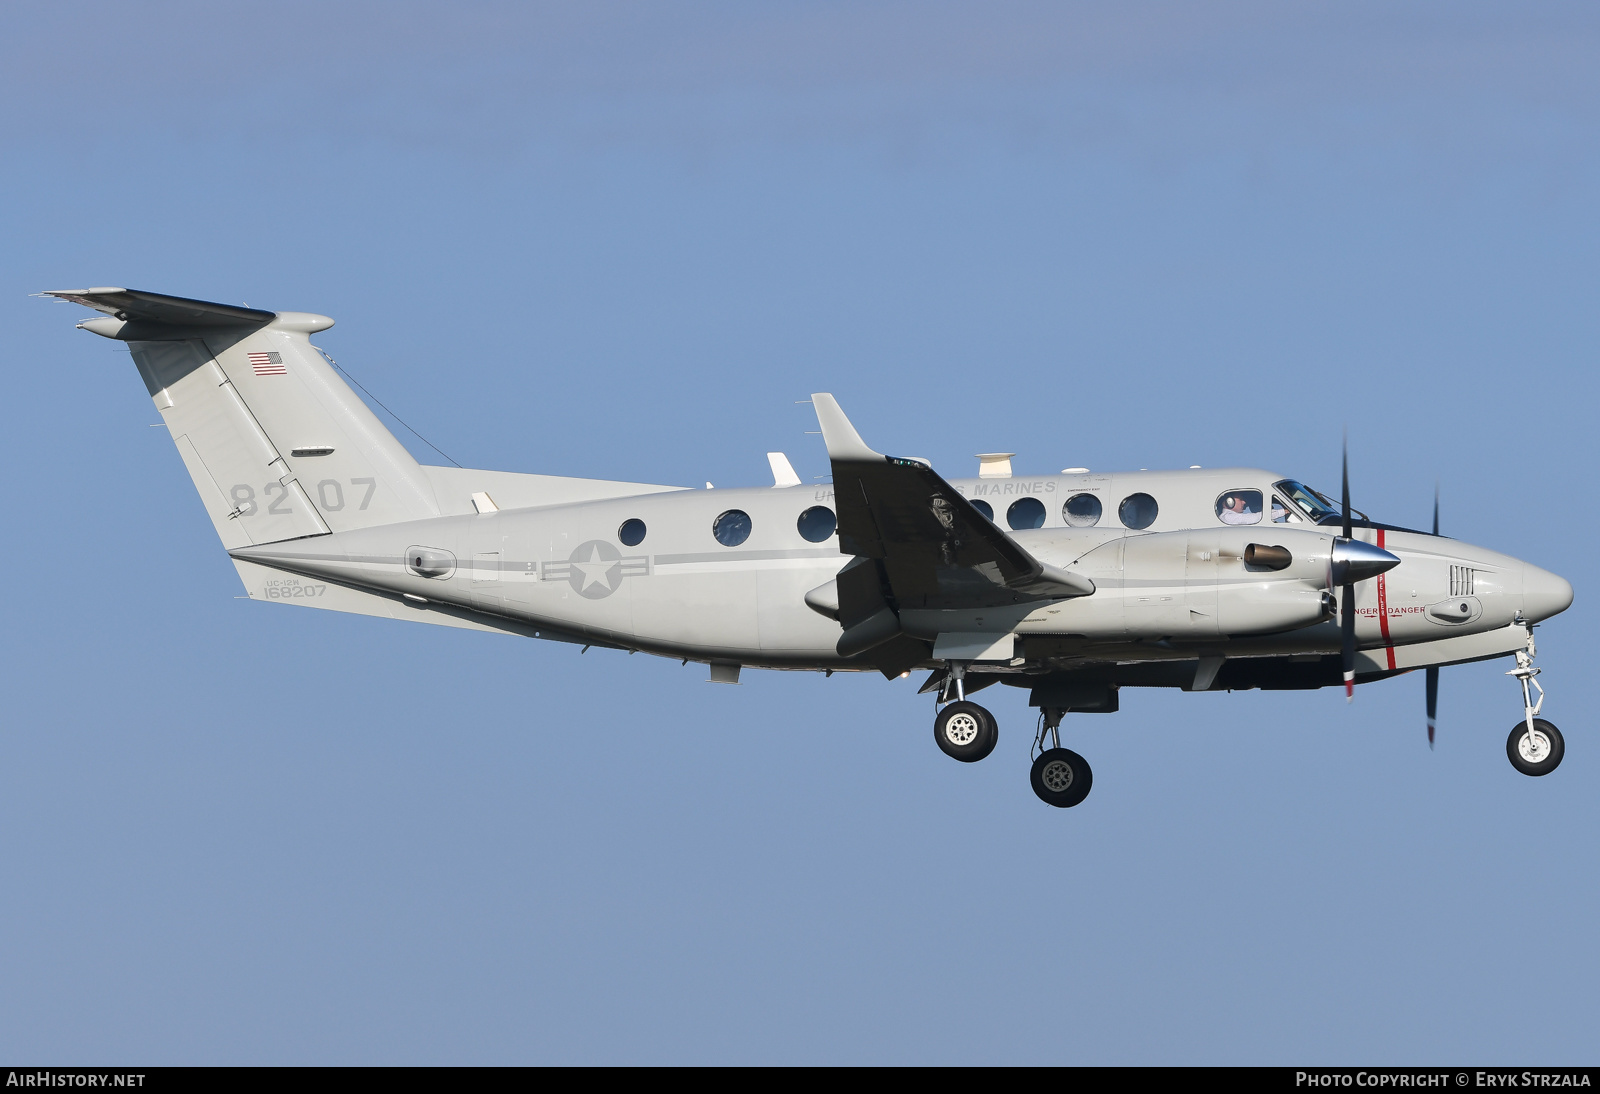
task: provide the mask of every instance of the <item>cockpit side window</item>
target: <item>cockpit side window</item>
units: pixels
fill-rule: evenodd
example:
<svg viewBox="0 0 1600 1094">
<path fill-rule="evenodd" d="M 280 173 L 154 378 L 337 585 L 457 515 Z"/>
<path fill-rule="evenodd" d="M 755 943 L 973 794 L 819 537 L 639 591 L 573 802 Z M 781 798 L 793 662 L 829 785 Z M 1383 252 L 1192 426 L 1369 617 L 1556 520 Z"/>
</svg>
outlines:
<svg viewBox="0 0 1600 1094">
<path fill-rule="evenodd" d="M 1272 499 L 1272 521 L 1279 524 L 1290 523 L 1305 523 L 1304 519 L 1291 505 L 1275 494 Z"/>
<path fill-rule="evenodd" d="M 1279 491 L 1296 507 L 1308 517 L 1311 523 L 1320 524 L 1329 518 L 1338 518 L 1338 510 L 1321 495 L 1315 491 L 1294 480 L 1284 480 L 1275 484 L 1275 488 Z M 1289 515 L 1293 516 L 1291 507 Z"/>
<path fill-rule="evenodd" d="M 1216 516 L 1222 523 L 1230 525 L 1252 525 L 1260 522 L 1262 518 L 1262 491 L 1253 489 L 1239 489 L 1225 492 L 1217 498 L 1215 508 Z"/>
</svg>

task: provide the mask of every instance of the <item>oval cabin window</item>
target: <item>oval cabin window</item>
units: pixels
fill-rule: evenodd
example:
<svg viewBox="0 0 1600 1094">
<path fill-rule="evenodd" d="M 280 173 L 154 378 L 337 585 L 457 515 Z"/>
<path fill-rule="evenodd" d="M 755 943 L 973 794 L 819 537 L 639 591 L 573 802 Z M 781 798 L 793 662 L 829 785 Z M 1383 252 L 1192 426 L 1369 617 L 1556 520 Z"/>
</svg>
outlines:
<svg viewBox="0 0 1600 1094">
<path fill-rule="evenodd" d="M 836 530 L 837 520 L 833 511 L 825 506 L 813 506 L 802 512 L 797 521 L 797 529 L 802 537 L 809 542 L 820 543 L 830 538 Z"/>
<path fill-rule="evenodd" d="M 1008 508 L 1007 519 L 1009 526 L 1015 530 L 1040 528 L 1044 525 L 1046 514 L 1045 506 L 1038 498 L 1029 496 L 1019 499 Z"/>
<path fill-rule="evenodd" d="M 1153 497 L 1145 493 L 1136 493 L 1124 498 L 1119 507 L 1119 518 L 1126 528 L 1140 530 L 1150 527 L 1156 520 L 1158 513 L 1158 504 Z"/>
<path fill-rule="evenodd" d="M 645 538 L 647 529 L 645 524 L 641 519 L 632 518 L 625 521 L 618 529 L 617 536 L 621 543 L 630 547 L 639 545 Z"/>
<path fill-rule="evenodd" d="M 713 535 L 720 544 L 730 547 L 738 546 L 747 540 L 752 530 L 752 522 L 750 516 L 744 511 L 733 509 L 720 514 L 713 523 Z"/>
<path fill-rule="evenodd" d="M 1091 527 L 1096 525 L 1102 516 L 1102 504 L 1099 498 L 1093 494 L 1081 493 L 1070 497 L 1063 505 L 1063 520 L 1069 527 Z"/>
<path fill-rule="evenodd" d="M 1228 491 L 1218 497 L 1215 506 L 1215 512 L 1218 520 L 1227 525 L 1252 525 L 1261 522 L 1263 510 L 1263 496 L 1260 490 L 1242 489 Z"/>
</svg>

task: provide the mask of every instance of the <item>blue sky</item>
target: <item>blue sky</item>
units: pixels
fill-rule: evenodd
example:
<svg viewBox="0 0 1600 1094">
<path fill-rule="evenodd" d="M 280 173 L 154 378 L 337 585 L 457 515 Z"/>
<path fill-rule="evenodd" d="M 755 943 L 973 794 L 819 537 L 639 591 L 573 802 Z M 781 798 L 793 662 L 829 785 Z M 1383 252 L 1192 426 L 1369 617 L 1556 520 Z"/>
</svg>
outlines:
<svg viewBox="0 0 1600 1094">
<path fill-rule="evenodd" d="M 7 325 L 6 538 L 15 555 L 0 670 L 6 716 L 0 739 L 0 1055 L 51 1063 L 1000 1062 L 1088 1063 L 1593 1062 L 1597 1001 L 1594 706 L 1600 641 L 1589 630 L 1600 115 L 1600 18 L 1589 5 L 1365 4 L 247 5 L 89 3 L 0 15 L 0 315 Z M 708 686 L 702 666 L 246 602 L 126 354 L 32 291 L 105 283 L 335 316 L 320 344 L 430 440 L 466 466 L 724 486 L 766 482 L 765 451 L 784 449 L 806 479 L 827 469 L 802 398 L 831 389 L 871 443 L 965 475 L 976 451 L 1016 450 L 1018 471 L 1249 464 L 1336 486 L 1340 432 L 1348 426 L 1356 504 L 1393 523 L 1424 524 L 1440 480 L 1445 531 L 1563 573 L 1578 600 L 1540 633 L 1549 716 L 1567 732 L 1565 765 L 1539 781 L 1512 772 L 1502 746 L 1521 704 L 1498 663 L 1445 671 L 1438 750 L 1426 749 L 1421 679 L 1309 694 L 1127 692 L 1117 716 L 1081 716 L 1063 736 L 1095 766 L 1095 793 L 1071 812 L 1043 807 L 1026 785 L 1031 716 L 1020 693 L 996 697 L 1000 747 L 970 768 L 939 755 L 913 681 L 748 672 L 739 688 Z"/>
</svg>

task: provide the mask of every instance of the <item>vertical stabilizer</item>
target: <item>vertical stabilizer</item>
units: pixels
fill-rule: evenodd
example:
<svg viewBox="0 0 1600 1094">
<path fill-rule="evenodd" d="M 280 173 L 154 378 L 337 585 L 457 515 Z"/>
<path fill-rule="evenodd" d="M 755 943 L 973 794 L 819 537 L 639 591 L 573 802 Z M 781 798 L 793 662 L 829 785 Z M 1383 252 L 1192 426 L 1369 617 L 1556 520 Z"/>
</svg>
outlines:
<svg viewBox="0 0 1600 1094">
<path fill-rule="evenodd" d="M 50 292 L 107 314 L 78 326 L 126 343 L 226 548 L 232 548 L 435 516 L 439 511 L 431 483 L 416 461 L 310 344 L 309 335 L 332 326 L 332 319 L 307 313 L 274 313 L 117 288 Z"/>
</svg>

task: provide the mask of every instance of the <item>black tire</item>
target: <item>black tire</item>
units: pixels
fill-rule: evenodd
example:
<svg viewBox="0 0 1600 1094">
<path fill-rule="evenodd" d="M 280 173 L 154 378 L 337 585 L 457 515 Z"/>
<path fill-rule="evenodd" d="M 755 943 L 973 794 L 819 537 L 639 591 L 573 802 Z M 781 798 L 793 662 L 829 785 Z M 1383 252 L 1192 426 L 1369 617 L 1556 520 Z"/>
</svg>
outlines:
<svg viewBox="0 0 1600 1094">
<path fill-rule="evenodd" d="M 959 701 L 946 705 L 937 715 L 935 723 L 935 737 L 938 747 L 947 755 L 962 762 L 975 762 L 989 755 L 997 741 L 997 727 L 992 715 L 983 707 L 967 701 Z"/>
<path fill-rule="evenodd" d="M 987 729 L 985 746 L 977 759 L 984 759 L 993 752 L 998 742 L 998 724 L 993 714 L 985 708 L 981 708 L 985 717 Z"/>
<path fill-rule="evenodd" d="M 1053 748 L 1044 751 L 1034 763 L 1029 777 L 1035 794 L 1047 804 L 1060 808 L 1069 808 L 1083 801 L 1092 788 L 1092 771 L 1083 757 L 1066 748 Z"/>
<path fill-rule="evenodd" d="M 1548 739 L 1549 749 L 1542 759 L 1532 760 L 1524 756 L 1519 746 L 1528 736 L 1528 727 L 1526 721 L 1519 721 L 1513 728 L 1507 742 L 1507 755 L 1512 766 L 1525 775 L 1537 777 L 1545 775 L 1555 770 L 1560 764 L 1564 756 L 1564 741 L 1560 732 L 1553 724 L 1543 719 L 1535 718 L 1533 722 L 1534 729 Z"/>
</svg>

